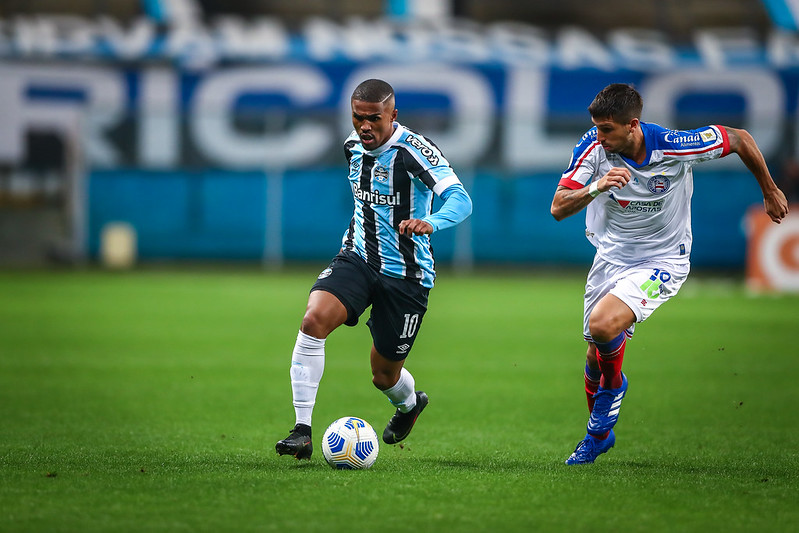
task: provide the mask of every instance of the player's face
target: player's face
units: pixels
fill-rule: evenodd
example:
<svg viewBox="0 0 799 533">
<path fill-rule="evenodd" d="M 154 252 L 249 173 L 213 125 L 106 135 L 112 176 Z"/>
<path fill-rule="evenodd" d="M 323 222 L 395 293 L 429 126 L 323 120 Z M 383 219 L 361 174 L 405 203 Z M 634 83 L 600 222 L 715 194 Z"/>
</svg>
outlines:
<svg viewBox="0 0 799 533">
<path fill-rule="evenodd" d="M 352 121 L 355 131 L 359 135 L 361 142 L 365 149 L 371 151 L 384 144 L 394 132 L 393 123 L 397 116 L 397 111 L 394 107 L 394 98 L 392 97 L 383 102 L 368 102 L 351 99 L 352 115 Z"/>
<path fill-rule="evenodd" d="M 629 123 L 619 123 L 610 118 L 606 118 L 592 117 L 592 121 L 597 128 L 597 140 L 607 152 L 614 153 L 620 153 L 624 155 L 631 151 L 634 146 L 634 137 L 633 133 L 639 122 L 637 118 L 633 118 Z"/>
</svg>

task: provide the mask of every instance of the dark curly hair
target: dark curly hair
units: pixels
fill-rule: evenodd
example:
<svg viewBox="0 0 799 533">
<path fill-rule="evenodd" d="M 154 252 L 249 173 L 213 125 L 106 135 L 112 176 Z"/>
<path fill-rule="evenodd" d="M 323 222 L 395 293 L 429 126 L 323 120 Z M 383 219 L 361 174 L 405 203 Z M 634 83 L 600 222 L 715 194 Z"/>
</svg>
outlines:
<svg viewBox="0 0 799 533">
<path fill-rule="evenodd" d="M 643 100 L 641 96 L 638 92 L 632 85 L 620 83 L 615 83 L 607 86 L 601 91 L 597 95 L 591 104 L 589 105 L 588 110 L 592 117 L 610 119 L 617 123 L 623 124 L 629 122 L 634 118 L 640 119 L 643 106 Z"/>
</svg>

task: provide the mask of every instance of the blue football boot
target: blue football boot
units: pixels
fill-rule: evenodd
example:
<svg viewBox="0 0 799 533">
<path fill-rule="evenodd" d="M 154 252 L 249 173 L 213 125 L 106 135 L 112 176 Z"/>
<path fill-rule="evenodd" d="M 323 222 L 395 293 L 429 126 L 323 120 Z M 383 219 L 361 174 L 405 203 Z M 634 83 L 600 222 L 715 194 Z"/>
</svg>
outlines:
<svg viewBox="0 0 799 533">
<path fill-rule="evenodd" d="M 607 438 L 602 441 L 589 434 L 578 444 L 574 451 L 564 463 L 568 465 L 585 464 L 593 463 L 599 455 L 606 452 L 615 445 L 615 433 L 611 430 Z"/>
<path fill-rule="evenodd" d="M 615 425 L 618 419 L 621 403 L 626 393 L 628 386 L 627 376 L 622 373 L 622 382 L 621 386 L 615 389 L 606 389 L 600 386 L 594 396 L 594 406 L 587 425 L 587 433 L 594 436 L 603 435 L 612 429 Z"/>
</svg>

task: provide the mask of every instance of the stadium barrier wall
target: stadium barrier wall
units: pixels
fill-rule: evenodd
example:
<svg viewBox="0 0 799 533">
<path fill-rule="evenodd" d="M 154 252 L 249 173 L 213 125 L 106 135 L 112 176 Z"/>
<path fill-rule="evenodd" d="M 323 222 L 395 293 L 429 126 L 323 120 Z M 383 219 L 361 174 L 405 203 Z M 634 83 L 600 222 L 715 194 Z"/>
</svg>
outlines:
<svg viewBox="0 0 799 533">
<path fill-rule="evenodd" d="M 260 172 L 199 171 L 193 172 L 157 172 L 137 170 L 93 171 L 89 181 L 89 251 L 94 258 L 99 253 L 102 230 L 107 224 L 125 221 L 136 227 L 140 259 L 199 259 L 269 261 L 268 250 L 278 247 L 278 261 L 326 261 L 337 252 L 352 214 L 352 197 L 343 166 L 305 171 L 288 171 L 281 177 L 282 186 L 270 191 L 267 174 Z M 550 214 L 550 204 L 559 177 L 558 173 L 521 175 L 510 178 L 486 171 L 477 171 L 467 185 L 475 207 L 469 223 L 437 233 L 432 239 L 437 260 L 446 263 L 467 261 L 482 264 L 590 265 L 594 249 L 584 237 L 584 217 L 581 213 L 557 223 Z M 693 204 L 694 249 L 692 255 L 694 266 L 741 270 L 747 253 L 743 219 L 749 207 L 760 202 L 760 190 L 750 174 L 696 170 Z M 278 204 L 283 216 L 270 219 L 278 228 L 270 227 L 267 206 Z M 464 258 L 458 248 L 464 241 L 470 256 Z M 268 242 L 271 235 L 278 243 Z"/>
</svg>

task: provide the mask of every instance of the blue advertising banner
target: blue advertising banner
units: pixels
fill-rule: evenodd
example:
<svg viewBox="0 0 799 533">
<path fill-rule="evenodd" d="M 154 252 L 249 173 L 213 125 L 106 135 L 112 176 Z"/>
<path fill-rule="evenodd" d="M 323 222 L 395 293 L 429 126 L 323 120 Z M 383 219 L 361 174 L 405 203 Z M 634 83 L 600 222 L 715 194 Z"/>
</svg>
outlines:
<svg viewBox="0 0 799 533">
<path fill-rule="evenodd" d="M 499 165 L 512 173 L 563 168 L 578 137 L 591 126 L 586 109 L 596 93 L 609 82 L 634 82 L 644 97 L 644 120 L 683 129 L 716 122 L 747 128 L 757 140 L 767 159 L 780 155 L 786 144 L 786 134 L 795 132 L 799 69 L 782 71 L 753 67 L 714 71 L 688 67 L 664 72 L 543 69 L 434 63 L 423 64 L 315 63 L 224 67 L 198 73 L 153 65 L 126 70 L 114 65 L 0 64 L 1 160 L 18 160 L 24 156 L 25 136 L 30 130 L 69 131 L 79 127 L 90 166 L 98 168 L 139 167 L 145 168 L 220 167 L 231 169 L 298 168 L 338 161 L 341 140 L 350 132 L 349 97 L 357 82 L 373 77 L 383 78 L 395 85 L 400 121 L 434 139 L 453 163 L 463 166 Z"/>
</svg>

